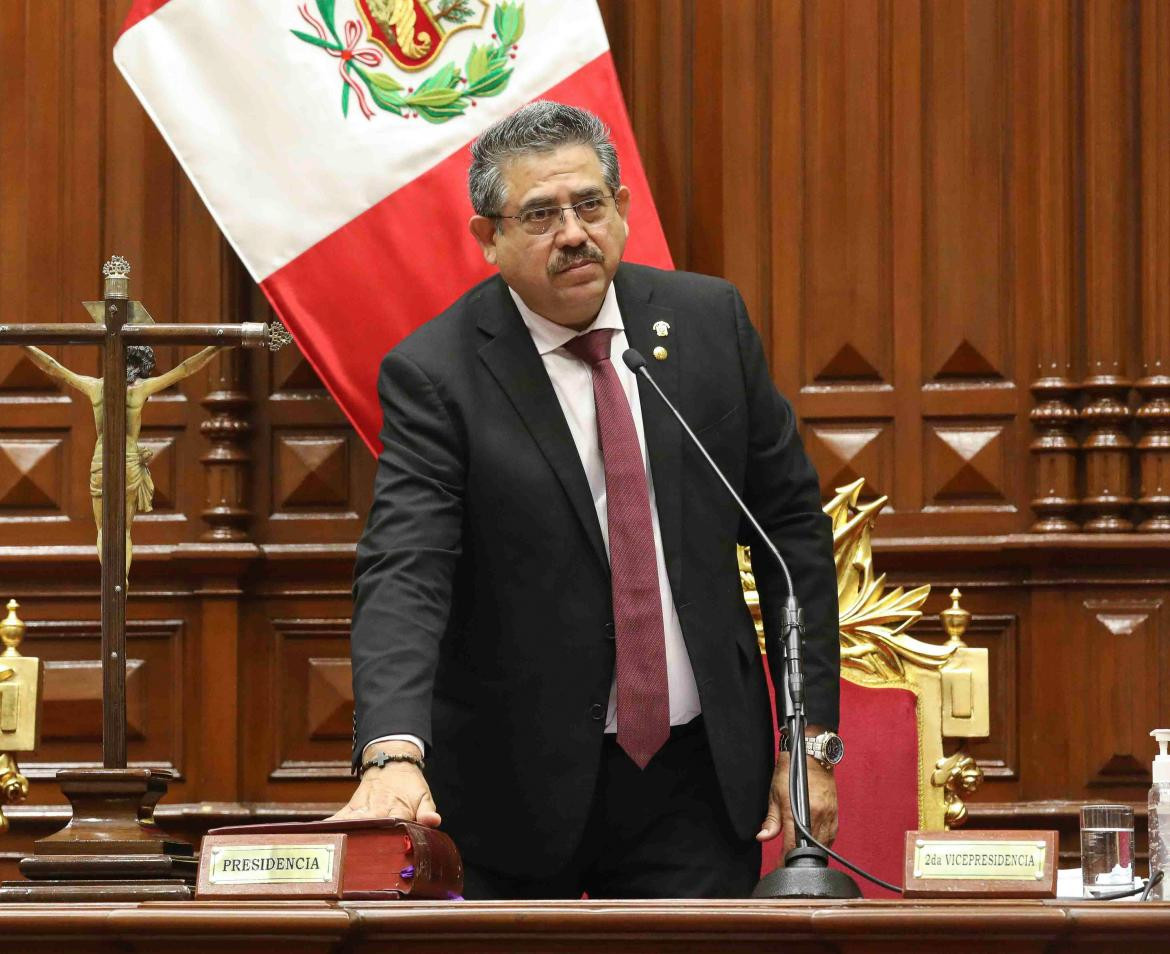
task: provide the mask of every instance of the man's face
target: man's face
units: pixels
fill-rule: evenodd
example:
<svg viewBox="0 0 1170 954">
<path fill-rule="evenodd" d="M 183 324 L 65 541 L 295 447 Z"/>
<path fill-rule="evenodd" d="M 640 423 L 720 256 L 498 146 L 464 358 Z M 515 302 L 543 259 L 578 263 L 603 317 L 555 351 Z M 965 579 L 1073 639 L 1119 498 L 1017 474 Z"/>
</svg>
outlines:
<svg viewBox="0 0 1170 954">
<path fill-rule="evenodd" d="M 474 215 L 469 225 L 488 262 L 496 266 L 504 279 L 533 311 L 558 324 L 577 329 L 586 327 L 596 316 L 622 256 L 626 241 L 629 192 L 623 185 L 616 194 L 616 201 L 604 199 L 608 213 L 602 221 L 589 224 L 580 221 L 574 212 L 565 210 L 563 226 L 555 213 L 545 235 L 530 235 L 518 219 L 501 218 L 499 230 L 495 220 Z M 569 206 L 588 198 L 609 195 L 597 155 L 590 146 L 574 145 L 512 159 L 502 168 L 506 198 L 501 215 L 516 215 L 531 209 Z"/>
</svg>

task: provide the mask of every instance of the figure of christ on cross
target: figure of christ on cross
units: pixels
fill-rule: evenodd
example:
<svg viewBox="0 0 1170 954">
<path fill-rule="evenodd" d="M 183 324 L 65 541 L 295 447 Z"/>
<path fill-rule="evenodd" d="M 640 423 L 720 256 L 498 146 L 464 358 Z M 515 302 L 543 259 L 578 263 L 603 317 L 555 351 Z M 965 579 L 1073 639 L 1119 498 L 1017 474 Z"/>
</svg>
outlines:
<svg viewBox="0 0 1170 954">
<path fill-rule="evenodd" d="M 153 510 L 154 485 L 149 470 L 150 450 L 139 445 L 143 410 L 149 398 L 199 371 L 223 348 L 208 346 L 164 374 L 149 376 L 154 366 L 154 350 L 148 346 L 135 345 L 126 348 L 126 427 L 125 432 L 126 500 L 125 523 L 126 573 L 128 579 L 132 556 L 131 526 L 136 514 Z M 33 361 L 54 381 L 77 390 L 89 399 L 93 409 L 96 432 L 95 450 L 91 461 L 89 489 L 97 531 L 97 550 L 100 561 L 102 557 L 103 434 L 104 430 L 103 379 L 79 374 L 64 366 L 42 350 L 32 345 L 23 345 L 24 349 Z"/>
<path fill-rule="evenodd" d="M 225 345 L 277 350 L 292 340 L 282 325 L 247 322 L 239 324 L 156 324 L 140 302 L 129 300 L 129 262 L 117 255 L 103 266 L 103 300 L 85 304 L 94 323 L 6 324 L 0 321 L 0 345 L 20 345 L 49 376 L 84 393 L 94 409 L 97 438 L 90 474 L 102 580 L 103 753 L 106 770 L 126 768 L 125 681 L 125 628 L 130 519 L 151 506 L 152 487 L 145 454 L 139 443 L 143 407 L 151 396 L 201 369 Z M 90 344 L 102 349 L 103 378 L 78 375 L 33 345 Z M 154 362 L 150 344 L 196 344 L 209 346 L 163 375 L 149 377 Z"/>
</svg>

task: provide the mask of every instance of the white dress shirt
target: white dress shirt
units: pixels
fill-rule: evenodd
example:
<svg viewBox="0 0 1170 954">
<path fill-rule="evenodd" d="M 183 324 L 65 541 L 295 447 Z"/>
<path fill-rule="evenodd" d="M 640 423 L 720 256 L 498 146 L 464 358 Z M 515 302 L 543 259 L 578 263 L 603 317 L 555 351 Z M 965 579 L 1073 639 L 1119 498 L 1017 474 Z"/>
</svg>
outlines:
<svg viewBox="0 0 1170 954">
<path fill-rule="evenodd" d="M 581 333 L 559 325 L 532 311 L 515 291 L 508 288 L 541 358 L 563 412 L 587 478 L 607 552 L 609 547 L 605 472 L 599 437 L 590 366 L 566 351 L 562 345 L 581 334 L 600 329 L 614 329 L 611 344 L 611 359 L 631 408 L 647 477 L 665 640 L 670 720 L 671 725 L 683 725 L 701 712 L 697 685 L 683 636 L 667 574 L 653 480 L 648 459 L 637 379 L 620 358 L 628 345 L 612 282 L 595 321 Z M 616 673 L 609 699 L 605 732 L 617 732 Z M 367 745 L 387 741 L 410 741 L 423 748 L 421 740 L 411 735 L 399 734 L 377 738 Z"/>
<path fill-rule="evenodd" d="M 621 358 L 628 345 L 614 287 L 611 283 L 597 317 L 592 324 L 581 333 L 557 324 L 531 311 L 515 291 L 509 289 L 542 360 L 562 409 L 585 472 L 608 554 L 608 525 L 604 462 L 600 446 L 591 370 L 588 365 L 568 352 L 562 345 L 581 334 L 600 329 L 614 329 L 611 344 L 611 359 L 630 406 L 647 475 L 665 640 L 670 718 L 671 725 L 683 725 L 698 715 L 701 709 L 695 677 L 685 645 L 667 574 L 652 476 L 649 465 L 636 376 L 625 365 Z M 616 679 L 611 687 L 605 731 L 616 732 Z"/>
</svg>

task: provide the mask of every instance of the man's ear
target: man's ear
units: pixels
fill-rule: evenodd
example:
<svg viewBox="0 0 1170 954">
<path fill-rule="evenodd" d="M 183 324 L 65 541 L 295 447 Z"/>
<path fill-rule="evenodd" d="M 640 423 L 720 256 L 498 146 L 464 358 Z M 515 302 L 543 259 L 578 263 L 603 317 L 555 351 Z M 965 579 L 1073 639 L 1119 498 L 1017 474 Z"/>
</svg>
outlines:
<svg viewBox="0 0 1170 954">
<path fill-rule="evenodd" d="M 622 219 L 627 238 L 629 234 L 628 214 L 631 195 L 629 188 L 623 185 L 617 191 L 614 195 L 616 206 L 619 214 Z"/>
<path fill-rule="evenodd" d="M 496 240 L 498 235 L 495 220 L 479 215 L 473 215 L 469 221 L 469 230 L 480 246 L 484 258 L 490 264 L 495 265 L 497 260 Z"/>
</svg>

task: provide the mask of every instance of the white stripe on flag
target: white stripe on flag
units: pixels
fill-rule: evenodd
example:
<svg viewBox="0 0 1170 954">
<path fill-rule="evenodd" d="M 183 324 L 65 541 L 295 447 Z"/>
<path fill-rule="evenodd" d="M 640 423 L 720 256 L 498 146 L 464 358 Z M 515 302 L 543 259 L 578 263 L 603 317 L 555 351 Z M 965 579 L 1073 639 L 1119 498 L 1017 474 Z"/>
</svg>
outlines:
<svg viewBox="0 0 1170 954">
<path fill-rule="evenodd" d="M 255 280 L 264 278 L 473 139 L 480 129 L 555 85 L 609 48 L 596 3 L 558 0 L 524 0 L 525 26 L 509 86 L 501 95 L 481 99 L 461 117 L 436 125 L 379 111 L 367 121 L 351 98 L 348 118 L 342 116 L 339 60 L 291 35 L 291 29 L 313 32 L 297 12 L 299 0 L 173 0 L 125 32 L 113 49 L 116 62 Z M 405 73 L 384 59 L 382 68 L 406 86 L 427 76 L 440 64 L 452 62 L 462 68 L 472 43 L 487 43 L 491 30 L 490 14 L 483 30 L 464 30 L 452 36 L 431 67 L 416 74 Z M 338 0 L 336 26 L 343 35 L 345 20 L 360 20 L 352 0 Z"/>
</svg>

